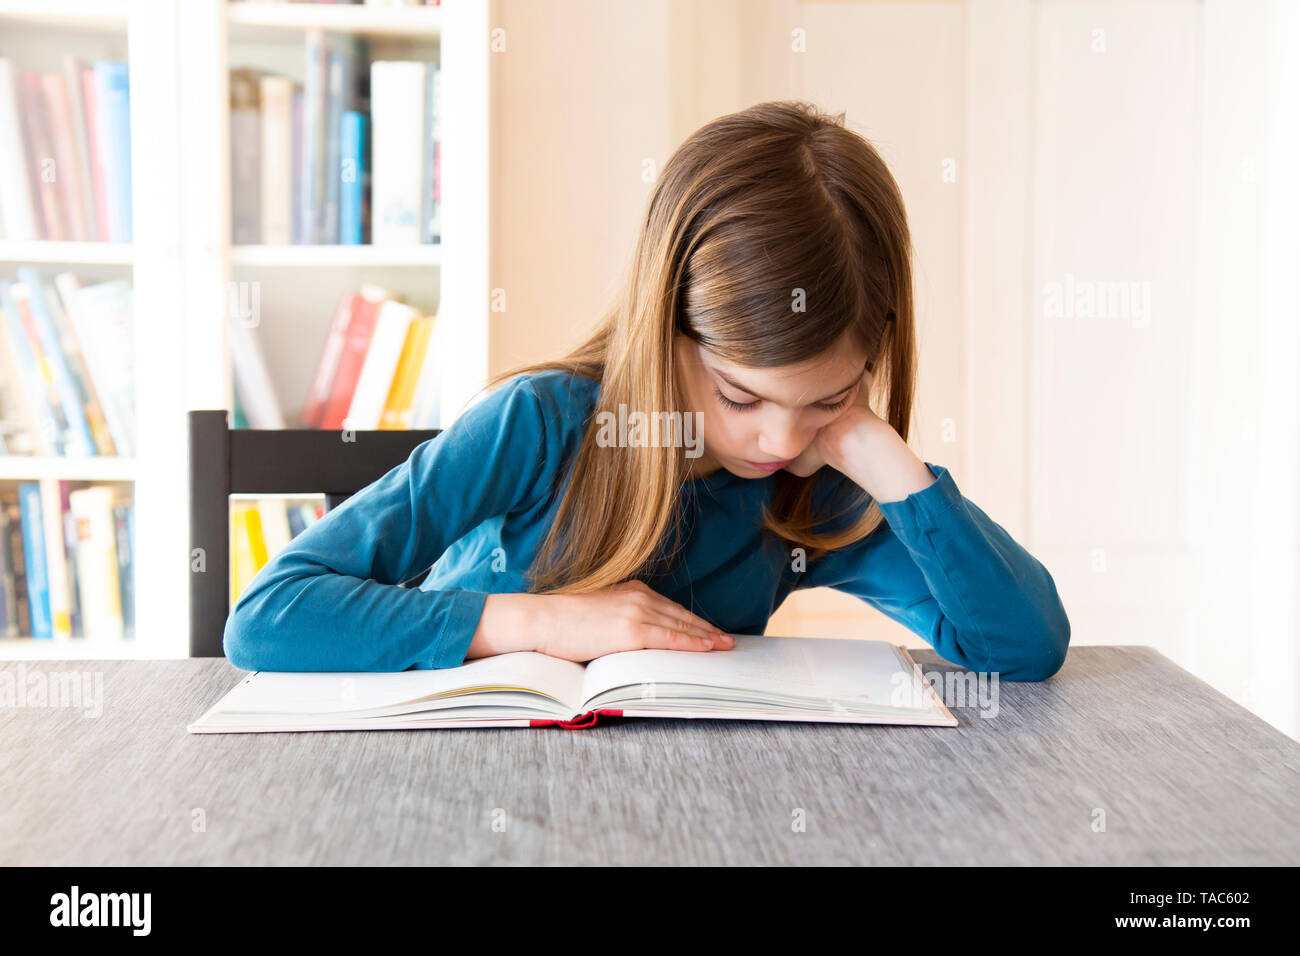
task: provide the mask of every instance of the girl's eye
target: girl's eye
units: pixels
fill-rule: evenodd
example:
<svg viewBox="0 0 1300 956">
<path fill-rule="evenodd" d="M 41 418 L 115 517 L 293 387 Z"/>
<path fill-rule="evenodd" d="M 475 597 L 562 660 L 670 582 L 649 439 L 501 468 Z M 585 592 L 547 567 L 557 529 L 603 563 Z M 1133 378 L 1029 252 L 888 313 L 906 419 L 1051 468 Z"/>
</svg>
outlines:
<svg viewBox="0 0 1300 956">
<path fill-rule="evenodd" d="M 715 386 L 714 391 L 717 398 L 724 406 L 735 410 L 742 411 L 755 408 L 761 402 L 738 403 L 728 398 Z M 833 411 L 842 407 L 849 401 L 849 396 L 847 395 L 835 403 L 814 403 L 814 407 L 822 410 Z"/>
<path fill-rule="evenodd" d="M 738 403 L 728 398 L 715 386 L 714 391 L 717 398 L 724 406 L 736 410 L 747 410 L 757 407 L 758 401 L 747 403 Z"/>
</svg>

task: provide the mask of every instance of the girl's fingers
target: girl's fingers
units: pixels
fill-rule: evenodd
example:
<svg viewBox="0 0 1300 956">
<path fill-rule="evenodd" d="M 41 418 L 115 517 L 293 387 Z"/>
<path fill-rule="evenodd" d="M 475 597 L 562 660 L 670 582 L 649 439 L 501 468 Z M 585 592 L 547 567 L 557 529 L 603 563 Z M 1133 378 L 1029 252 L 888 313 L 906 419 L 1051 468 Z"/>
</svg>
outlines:
<svg viewBox="0 0 1300 956">
<path fill-rule="evenodd" d="M 706 625 L 702 627 L 696 624 L 691 620 L 683 620 L 679 617 L 666 616 L 660 618 L 655 622 L 660 626 L 672 631 L 682 632 L 698 639 L 707 640 L 711 643 L 710 649 L 730 649 L 734 644 L 734 640 L 728 635 L 714 627 Z"/>
<path fill-rule="evenodd" d="M 658 624 L 646 624 L 647 632 L 646 648 L 698 651 L 709 651 L 716 645 L 712 639 L 706 636 L 696 635 L 675 627 Z"/>
<path fill-rule="evenodd" d="M 717 633 L 719 629 L 713 626 L 709 622 L 669 599 L 657 596 L 661 599 L 658 603 L 660 612 L 673 619 L 687 622 L 696 627 L 701 628 L 711 634 Z"/>
</svg>

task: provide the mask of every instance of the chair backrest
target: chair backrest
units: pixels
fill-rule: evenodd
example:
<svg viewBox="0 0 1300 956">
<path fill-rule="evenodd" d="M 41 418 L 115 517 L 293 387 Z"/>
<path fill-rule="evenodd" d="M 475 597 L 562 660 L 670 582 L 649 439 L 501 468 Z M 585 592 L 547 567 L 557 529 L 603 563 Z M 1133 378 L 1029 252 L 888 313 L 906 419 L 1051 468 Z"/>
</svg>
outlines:
<svg viewBox="0 0 1300 956">
<path fill-rule="evenodd" d="M 327 511 L 406 460 L 417 445 L 439 434 L 440 430 L 350 430 L 286 429 L 262 430 L 229 428 L 227 410 L 193 410 L 188 413 L 190 520 L 190 655 L 196 657 L 223 657 L 223 633 L 231 604 L 230 581 L 229 496 L 325 493 Z M 424 575 L 401 584 L 409 587 L 423 579 Z"/>
</svg>

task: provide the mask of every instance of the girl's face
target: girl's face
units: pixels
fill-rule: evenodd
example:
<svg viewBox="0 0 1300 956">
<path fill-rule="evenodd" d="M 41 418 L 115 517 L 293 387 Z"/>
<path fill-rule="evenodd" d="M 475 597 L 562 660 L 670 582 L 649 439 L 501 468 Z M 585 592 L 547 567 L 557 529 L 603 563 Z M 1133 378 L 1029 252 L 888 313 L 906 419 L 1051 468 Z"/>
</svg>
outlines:
<svg viewBox="0 0 1300 956">
<path fill-rule="evenodd" d="M 724 468 L 744 479 L 768 476 L 799 456 L 812 442 L 816 433 L 850 408 L 866 384 L 866 354 L 848 347 L 833 349 L 822 357 L 795 365 L 758 369 L 730 365 L 679 332 L 673 344 L 682 403 L 681 412 L 701 412 L 703 455 L 690 460 L 692 480 Z"/>
</svg>

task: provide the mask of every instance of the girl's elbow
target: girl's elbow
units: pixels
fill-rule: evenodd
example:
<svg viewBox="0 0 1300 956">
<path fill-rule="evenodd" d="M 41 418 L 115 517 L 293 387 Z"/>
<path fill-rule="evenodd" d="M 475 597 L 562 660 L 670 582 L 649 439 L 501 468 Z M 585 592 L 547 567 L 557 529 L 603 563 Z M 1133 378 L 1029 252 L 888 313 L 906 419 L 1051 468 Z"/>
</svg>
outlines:
<svg viewBox="0 0 1300 956">
<path fill-rule="evenodd" d="M 1064 665 L 1068 651 L 1071 632 L 1070 622 L 1062 606 L 1058 603 L 1049 613 L 1040 616 L 1034 624 L 1026 629 L 1018 646 L 1026 652 L 1018 655 L 1013 668 L 1003 675 L 1004 679 L 1028 682 L 1042 681 L 1054 676 Z"/>
<path fill-rule="evenodd" d="M 246 614 L 241 614 L 237 606 L 228 614 L 223 631 L 223 651 L 228 662 L 236 668 L 247 671 L 255 671 L 265 669 L 257 654 L 257 644 L 252 638 Z"/>
</svg>

